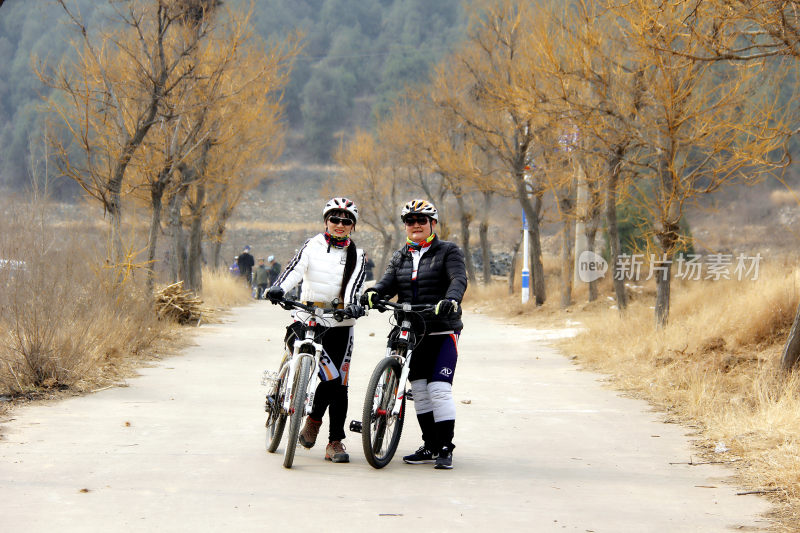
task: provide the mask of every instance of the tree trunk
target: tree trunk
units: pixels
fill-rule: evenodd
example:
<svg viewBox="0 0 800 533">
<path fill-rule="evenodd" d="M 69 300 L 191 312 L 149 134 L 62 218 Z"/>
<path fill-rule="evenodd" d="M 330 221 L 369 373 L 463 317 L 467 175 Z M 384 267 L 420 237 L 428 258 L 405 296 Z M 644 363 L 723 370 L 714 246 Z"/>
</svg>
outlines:
<svg viewBox="0 0 800 533">
<path fill-rule="evenodd" d="M 575 231 L 574 258 L 573 271 L 574 275 L 573 282 L 579 282 L 577 261 L 578 262 L 582 253 L 589 250 L 587 235 L 587 226 L 591 219 L 592 207 L 592 201 L 590 193 L 590 188 L 582 165 L 578 157 L 574 157 L 575 175 L 576 188 L 574 213 L 575 215 Z"/>
<path fill-rule="evenodd" d="M 468 211 L 461 196 L 456 196 L 457 203 L 460 217 L 460 222 L 462 238 L 462 246 L 469 283 L 475 283 L 476 279 L 475 269 L 470 244 L 470 225 L 472 220 L 472 216 Z"/>
<path fill-rule="evenodd" d="M 181 209 L 186 192 L 187 185 L 181 185 L 170 200 L 170 212 L 169 225 L 171 230 L 172 238 L 171 271 L 171 279 L 172 283 L 187 279 L 187 261 L 185 241 L 185 237 L 182 224 Z"/>
<path fill-rule="evenodd" d="M 205 204 L 206 190 L 204 179 L 206 171 L 208 154 L 213 144 L 209 139 L 204 144 L 197 164 L 197 168 L 193 169 L 192 175 L 195 186 L 195 198 L 191 205 L 191 216 L 190 235 L 187 253 L 187 277 L 190 290 L 199 293 L 202 289 L 202 252 L 203 222 L 205 211 Z"/>
<path fill-rule="evenodd" d="M 488 238 L 489 218 L 492 198 L 490 192 L 483 192 L 484 202 L 484 207 L 482 213 L 482 217 L 479 228 L 479 235 L 483 266 L 483 284 L 488 286 L 491 282 L 491 245 Z"/>
<path fill-rule="evenodd" d="M 587 250 L 594 252 L 596 245 L 596 236 L 599 225 L 599 217 L 596 217 L 585 226 Z M 598 286 L 599 280 L 595 280 L 588 283 L 588 301 L 591 302 L 596 301 L 598 297 Z"/>
<path fill-rule="evenodd" d="M 516 268 L 518 257 L 519 249 L 522 243 L 522 233 L 521 231 L 519 237 L 512 249 L 512 256 L 508 278 L 508 287 L 510 296 L 514 294 L 514 288 Z"/>
<path fill-rule="evenodd" d="M 214 240 L 212 247 L 212 257 L 214 270 L 217 271 L 219 270 L 219 262 L 221 253 L 222 241 L 218 240 Z"/>
<path fill-rule="evenodd" d="M 394 247 L 392 245 L 392 234 L 385 231 L 381 231 L 382 240 L 381 255 L 380 261 L 376 266 L 374 273 L 376 280 L 379 280 L 382 276 L 382 274 L 385 270 L 394 251 Z"/>
<path fill-rule="evenodd" d="M 574 240 L 573 233 L 573 228 L 575 223 L 574 214 L 574 202 L 571 196 L 571 191 L 567 195 L 559 200 L 563 221 L 561 247 L 561 308 L 568 308 L 572 303 L 571 298 L 572 294 L 574 270 L 573 245 Z"/>
<path fill-rule="evenodd" d="M 220 210 L 212 234 L 214 236 L 213 241 L 213 253 L 212 251 L 214 269 L 217 270 L 220 268 L 220 263 L 222 244 L 223 243 L 227 225 L 227 221 L 233 213 L 233 210 L 226 201 Z M 226 259 L 223 264 L 223 268 L 227 268 L 228 264 Z"/>
<path fill-rule="evenodd" d="M 670 300 L 671 264 L 676 245 L 680 238 L 680 221 L 681 215 L 680 202 L 673 199 L 677 197 L 677 189 L 681 180 L 670 169 L 669 158 L 665 153 L 661 158 L 659 164 L 659 171 L 660 193 L 655 196 L 660 199 L 660 227 L 656 234 L 663 256 L 651 267 L 657 274 L 657 289 L 655 309 L 655 318 L 657 327 L 662 328 L 666 327 L 668 321 Z"/>
<path fill-rule="evenodd" d="M 622 274 L 618 272 L 619 268 L 618 259 L 621 254 L 621 248 L 618 230 L 616 201 L 617 203 L 617 190 L 620 170 L 619 166 L 621 162 L 619 150 L 617 150 L 609 161 L 608 168 L 609 174 L 606 187 L 605 210 L 609 242 L 611 251 L 609 272 L 611 272 L 618 308 L 621 313 L 627 306 L 627 299 L 625 291 L 624 280 Z"/>
<path fill-rule="evenodd" d="M 153 293 L 155 282 L 155 275 L 156 261 L 155 256 L 160 225 L 162 205 L 163 188 L 159 186 L 153 186 L 151 189 L 151 205 L 152 207 L 151 220 L 148 243 L 148 263 L 150 266 L 147 273 L 146 287 L 149 294 Z"/>
<path fill-rule="evenodd" d="M 800 357 L 800 305 L 798 305 L 795 318 L 781 357 L 781 368 L 783 372 L 788 372 L 794 369 Z"/>
<path fill-rule="evenodd" d="M 198 182 L 196 186 L 196 195 L 195 200 L 192 205 L 192 217 L 187 259 L 188 284 L 190 289 L 198 294 L 202 289 L 202 247 L 203 225 L 203 218 L 205 203 L 205 187 L 202 182 Z"/>
<path fill-rule="evenodd" d="M 542 203 L 542 196 L 540 192 L 534 197 L 532 205 L 528 202 L 526 202 L 530 207 L 530 213 L 526 212 L 526 216 L 528 220 L 530 246 L 529 257 L 531 269 L 532 287 L 535 304 L 539 306 L 543 305 L 546 299 L 546 290 L 542 258 L 542 253 L 539 220 Z"/>
<path fill-rule="evenodd" d="M 568 308 L 572 303 L 571 299 L 573 284 L 574 267 L 572 243 L 573 243 L 572 226 L 574 222 L 571 218 L 563 222 L 561 254 L 561 308 Z"/>
<path fill-rule="evenodd" d="M 462 211 L 460 219 L 462 234 L 462 244 L 467 272 L 469 282 L 474 284 L 476 281 L 476 273 L 470 245 L 470 229 L 471 217 L 469 214 Z"/>
<path fill-rule="evenodd" d="M 671 272 L 672 254 L 665 254 L 665 260 L 657 263 L 660 268 L 656 269 L 656 293 L 655 316 L 657 327 L 662 328 L 666 327 L 668 321 L 670 302 Z"/>
</svg>

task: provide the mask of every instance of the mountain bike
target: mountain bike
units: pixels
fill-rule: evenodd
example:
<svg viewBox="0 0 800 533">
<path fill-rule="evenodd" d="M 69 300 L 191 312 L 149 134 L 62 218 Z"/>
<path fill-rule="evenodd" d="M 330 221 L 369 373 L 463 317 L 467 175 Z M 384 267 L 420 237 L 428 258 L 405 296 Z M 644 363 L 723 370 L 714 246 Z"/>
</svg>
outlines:
<svg viewBox="0 0 800 533">
<path fill-rule="evenodd" d="M 329 308 L 323 308 L 283 298 L 275 303 L 287 310 L 296 310 L 295 319 L 302 323 L 304 337 L 295 339 L 291 353 L 285 345 L 283 358 L 277 372 L 265 371 L 261 382 L 268 387 L 265 405 L 267 416 L 266 450 L 273 454 L 279 446 L 288 418 L 289 428 L 283 463 L 284 468 L 291 468 L 293 461 L 303 418 L 311 412 L 315 393 L 319 379 L 319 371 L 323 349 L 315 337 L 318 326 L 327 326 L 330 315 L 335 320 L 340 321 L 345 317 L 342 309 L 337 308 L 338 303 L 335 299 Z"/>
<path fill-rule="evenodd" d="M 353 420 L 350 426 L 351 431 L 361 432 L 363 449 L 368 463 L 375 468 L 383 468 L 392 460 L 400 440 L 405 417 L 406 389 L 412 353 L 417 344 L 417 338 L 411 327 L 411 314 L 432 313 L 435 306 L 431 304 L 400 304 L 384 300 L 379 300 L 373 303 L 373 308 L 381 312 L 393 310 L 394 327 L 388 336 L 386 356 L 377 364 L 368 383 L 360 424 Z"/>
</svg>

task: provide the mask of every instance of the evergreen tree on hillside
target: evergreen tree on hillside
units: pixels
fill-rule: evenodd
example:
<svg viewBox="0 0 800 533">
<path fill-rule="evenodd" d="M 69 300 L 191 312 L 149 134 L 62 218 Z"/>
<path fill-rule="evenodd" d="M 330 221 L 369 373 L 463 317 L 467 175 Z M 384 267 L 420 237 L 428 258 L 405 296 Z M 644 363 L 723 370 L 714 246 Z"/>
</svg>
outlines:
<svg viewBox="0 0 800 533">
<path fill-rule="evenodd" d="M 304 55 L 296 60 L 290 81 L 284 92 L 285 116 L 294 130 L 304 132 L 303 150 L 322 160 L 329 160 L 339 136 L 356 126 L 371 127 L 375 113 L 381 113 L 406 84 L 425 79 L 429 68 L 461 37 L 465 25 L 461 0 L 291 0 L 257 0 L 253 17 L 254 30 L 269 42 L 278 42 L 296 29 L 304 33 Z M 31 139 L 41 142 L 41 97 L 48 94 L 31 69 L 32 54 L 53 64 L 59 63 L 61 54 L 71 53 L 68 41 L 74 37 L 68 24 L 64 24 L 64 13 L 55 3 L 11 0 L 3 4 L 0 22 L 0 102 L 0 184 L 20 188 L 27 182 Z M 91 0 L 68 0 L 92 30 L 110 23 L 111 2 Z M 250 0 L 226 0 L 220 9 L 244 10 L 250 6 Z"/>
<path fill-rule="evenodd" d="M 465 26 L 461 0 L 439 0 L 435 2 L 419 0 L 302 0 L 288 5 L 280 0 L 264 0 L 255 15 L 255 24 L 259 32 L 267 38 L 275 37 L 297 28 L 305 34 L 304 56 L 298 59 L 285 95 L 288 119 L 295 129 L 302 129 L 305 142 L 303 151 L 326 161 L 342 132 L 351 131 L 355 126 L 368 127 L 372 125 L 374 115 L 383 113 L 396 95 L 408 84 L 424 80 L 431 64 L 438 60 L 460 36 Z M 358 99 L 366 104 L 354 105 Z M 231 0 L 235 3 L 245 0 Z"/>
<path fill-rule="evenodd" d="M 64 14 L 60 7 L 50 2 L 28 2 L 21 0 L 11 0 L 3 4 L 0 20 L 0 71 L 0 185 L 19 189 L 27 183 L 29 174 L 30 143 L 42 143 L 41 95 L 48 93 L 31 68 L 34 57 L 52 59 L 55 63 L 69 47 L 65 44 L 71 37 L 69 28 L 61 22 Z M 87 21 L 101 16 L 92 0 L 78 0 L 76 4 Z"/>
</svg>

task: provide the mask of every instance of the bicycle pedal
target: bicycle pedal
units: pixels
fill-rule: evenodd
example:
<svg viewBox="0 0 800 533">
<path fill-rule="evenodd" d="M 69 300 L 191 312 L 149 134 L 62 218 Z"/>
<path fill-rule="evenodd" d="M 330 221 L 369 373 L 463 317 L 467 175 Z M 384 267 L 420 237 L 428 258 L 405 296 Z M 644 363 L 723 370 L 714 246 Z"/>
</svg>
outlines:
<svg viewBox="0 0 800 533">
<path fill-rule="evenodd" d="M 352 420 L 350 423 L 349 428 L 351 432 L 361 433 L 362 431 L 362 422 L 359 420 Z"/>
<path fill-rule="evenodd" d="M 273 396 L 268 396 L 266 397 L 265 406 L 265 411 L 268 412 L 276 405 L 276 398 Z"/>
</svg>

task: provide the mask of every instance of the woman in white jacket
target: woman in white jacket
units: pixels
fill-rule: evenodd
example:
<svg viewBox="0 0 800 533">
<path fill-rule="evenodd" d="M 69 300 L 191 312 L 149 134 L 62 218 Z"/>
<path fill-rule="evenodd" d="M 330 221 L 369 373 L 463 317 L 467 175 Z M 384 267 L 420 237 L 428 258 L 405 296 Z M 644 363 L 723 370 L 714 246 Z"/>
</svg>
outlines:
<svg viewBox="0 0 800 533">
<path fill-rule="evenodd" d="M 324 232 L 316 235 L 305 242 L 267 293 L 267 297 L 274 303 L 302 282 L 300 300 L 321 307 L 331 307 L 331 302 L 337 299 L 347 318 L 339 323 L 330 317 L 325 327 L 321 327 L 317 334 L 329 363 L 320 374 L 321 380 L 315 393 L 313 407 L 299 435 L 299 443 L 308 449 L 314 446 L 325 411 L 329 410 L 329 440 L 324 458 L 333 462 L 350 462 L 342 441 L 345 437 L 344 428 L 348 404 L 347 388 L 350 360 L 353 347 L 353 327 L 356 319 L 365 313 L 358 303 L 365 279 L 365 264 L 363 250 L 357 249 L 350 236 L 358 220 L 358 208 L 348 198 L 338 197 L 330 200 L 323 208 Z M 287 327 L 287 344 L 292 345 L 294 338 L 300 333 L 299 322 Z"/>
</svg>

